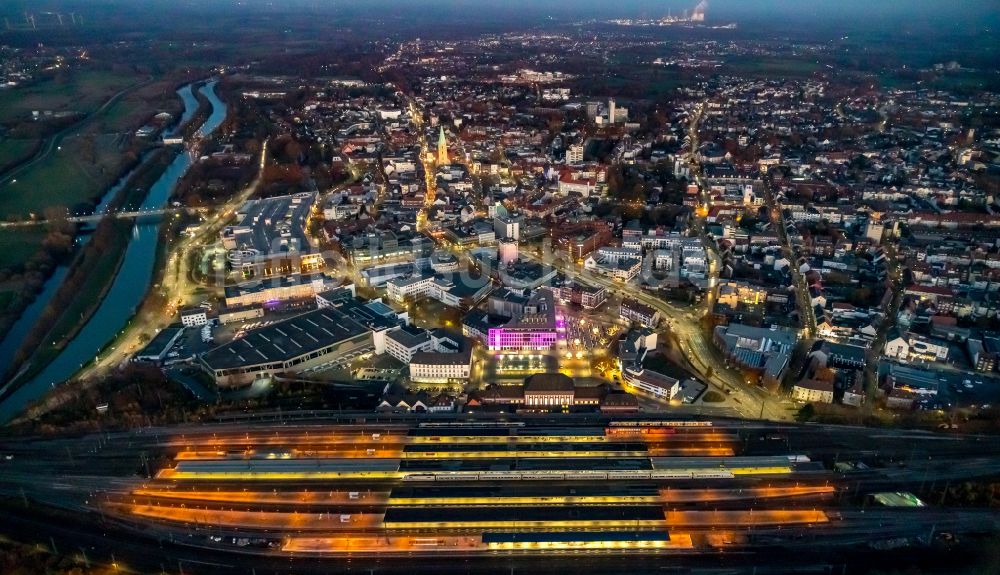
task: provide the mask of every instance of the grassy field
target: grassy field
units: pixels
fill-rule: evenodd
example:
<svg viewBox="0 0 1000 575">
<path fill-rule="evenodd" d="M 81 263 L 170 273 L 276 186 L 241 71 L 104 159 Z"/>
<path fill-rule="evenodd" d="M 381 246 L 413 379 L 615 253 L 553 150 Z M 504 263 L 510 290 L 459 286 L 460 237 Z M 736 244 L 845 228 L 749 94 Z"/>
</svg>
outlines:
<svg viewBox="0 0 1000 575">
<path fill-rule="evenodd" d="M 15 181 L 0 182 L 0 218 L 23 217 L 32 213 L 39 214 L 48 206 L 58 205 L 70 208 L 97 197 L 114 182 L 148 143 L 134 139 L 131 133 L 158 112 L 165 111 L 179 116 L 182 106 L 171 81 L 160 81 L 131 90 L 87 123 L 64 136 L 56 149 L 43 159 L 18 175 Z M 15 140 L 0 141 L 0 154 L 6 142 L 12 155 L 19 150 Z"/>
<path fill-rule="evenodd" d="M 10 290 L 4 290 L 0 287 L 0 312 L 6 309 L 13 301 L 17 296 L 17 292 Z"/>
<path fill-rule="evenodd" d="M 0 269 L 23 264 L 29 260 L 38 250 L 46 234 L 43 228 L 36 228 L 0 229 Z"/>
<path fill-rule="evenodd" d="M 107 109 L 100 119 L 101 130 L 105 132 L 115 133 L 133 129 L 133 126 L 140 125 L 149 117 L 150 111 L 143 102 L 137 102 L 130 99 L 123 98 Z"/>
<path fill-rule="evenodd" d="M 820 64 L 814 60 L 809 60 L 802 58 L 739 57 L 727 59 L 724 66 L 739 75 L 794 78 L 800 78 L 807 77 L 821 68 Z"/>
<path fill-rule="evenodd" d="M 86 201 L 98 195 L 117 178 L 126 159 L 115 144 L 113 135 L 88 134 L 69 136 L 63 140 L 61 147 L 18 178 L 0 186 L 0 217 L 41 213 L 48 206 L 59 205 L 72 208 L 77 203 Z"/>
<path fill-rule="evenodd" d="M 0 91 L 0 123 L 8 123 L 29 120 L 33 111 L 72 112 L 91 113 L 118 91 L 143 79 L 132 74 L 98 70 L 77 70 L 18 89 Z"/>
<path fill-rule="evenodd" d="M 13 165 L 21 162 L 34 154 L 39 142 L 38 140 L 26 139 L 5 139 L 0 141 L 0 172 Z"/>
<path fill-rule="evenodd" d="M 113 244 L 96 256 L 96 260 L 89 263 L 86 278 L 76 291 L 70 304 L 61 311 L 50 327 L 45 338 L 45 343 L 36 349 L 31 359 L 31 367 L 20 381 L 27 381 L 56 358 L 75 332 L 84 325 L 80 318 L 89 318 L 100 305 L 106 290 L 110 288 L 118 267 L 124 257 L 130 237 L 130 226 L 123 225 L 115 232 Z"/>
<path fill-rule="evenodd" d="M 117 133 L 134 130 L 151 119 L 158 112 L 165 111 L 178 118 L 182 112 L 182 104 L 177 96 L 173 84 L 169 82 L 156 82 L 140 88 L 125 95 L 107 110 L 99 119 L 99 130 L 108 133 Z"/>
</svg>

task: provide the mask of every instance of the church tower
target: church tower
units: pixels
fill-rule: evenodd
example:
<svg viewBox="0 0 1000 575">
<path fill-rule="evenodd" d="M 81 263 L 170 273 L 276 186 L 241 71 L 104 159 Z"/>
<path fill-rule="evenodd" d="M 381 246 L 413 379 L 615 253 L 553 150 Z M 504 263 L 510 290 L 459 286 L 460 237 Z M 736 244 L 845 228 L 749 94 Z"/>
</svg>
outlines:
<svg viewBox="0 0 1000 575">
<path fill-rule="evenodd" d="M 450 164 L 448 153 L 447 142 L 442 125 L 439 130 L 439 137 L 437 147 L 437 162 L 438 166 Z"/>
</svg>

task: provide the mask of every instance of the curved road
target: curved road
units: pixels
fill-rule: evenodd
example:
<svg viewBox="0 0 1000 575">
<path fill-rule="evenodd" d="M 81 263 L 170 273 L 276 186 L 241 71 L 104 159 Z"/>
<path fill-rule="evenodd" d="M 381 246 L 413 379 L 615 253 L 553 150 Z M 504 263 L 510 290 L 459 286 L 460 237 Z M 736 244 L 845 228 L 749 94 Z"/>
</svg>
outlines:
<svg viewBox="0 0 1000 575">
<path fill-rule="evenodd" d="M 5 185 L 31 167 L 47 158 L 61 141 L 71 132 L 81 129 L 117 102 L 125 94 L 135 89 L 149 84 L 153 80 L 146 81 L 131 85 L 114 94 L 96 110 L 79 121 L 50 136 L 35 155 L 28 161 L 10 169 L 5 173 L 0 175 L 0 185 Z"/>
<path fill-rule="evenodd" d="M 203 286 L 192 280 L 192 271 L 189 267 L 191 250 L 203 245 L 218 234 L 238 208 L 255 194 L 261 182 L 267 159 L 267 139 L 262 146 L 257 178 L 240 193 L 232 197 L 224 204 L 214 207 L 215 214 L 195 228 L 193 235 L 185 237 L 174 243 L 166 258 L 166 268 L 161 279 L 160 289 L 164 294 L 169 305 L 163 314 L 140 310 L 134 321 L 119 338 L 109 346 L 96 362 L 92 363 L 77 374 L 78 378 L 85 379 L 126 362 L 132 353 L 142 345 L 142 336 L 157 332 L 173 323 L 177 310 L 194 299 L 195 291 Z"/>
<path fill-rule="evenodd" d="M 736 401 L 734 407 L 741 416 L 748 418 L 761 418 L 782 421 L 791 419 L 791 413 L 781 404 L 780 399 L 761 388 L 746 384 L 737 372 L 727 368 L 718 351 L 706 337 L 693 313 L 681 309 L 632 285 L 587 272 L 582 273 L 560 260 L 543 262 L 554 267 L 571 279 L 581 277 L 585 283 L 595 284 L 625 295 L 657 310 L 667 319 L 670 332 L 677 337 L 681 351 L 700 378 L 721 390 L 731 389 L 733 393 L 728 396 Z M 522 258 L 541 261 L 539 257 L 527 251 L 521 251 Z"/>
</svg>

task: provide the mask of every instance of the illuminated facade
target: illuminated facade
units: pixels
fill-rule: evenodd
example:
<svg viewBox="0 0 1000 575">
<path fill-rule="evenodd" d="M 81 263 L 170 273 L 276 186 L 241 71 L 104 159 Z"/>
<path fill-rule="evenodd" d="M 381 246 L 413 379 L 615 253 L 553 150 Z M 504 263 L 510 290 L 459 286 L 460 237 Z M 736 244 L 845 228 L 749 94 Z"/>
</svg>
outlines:
<svg viewBox="0 0 1000 575">
<path fill-rule="evenodd" d="M 439 137 L 437 147 L 437 162 L 438 166 L 450 164 L 447 146 L 447 142 L 442 125 L 439 130 Z"/>
<path fill-rule="evenodd" d="M 641 369 L 625 368 L 622 372 L 623 383 L 628 387 L 660 399 L 672 399 L 678 394 L 680 389 L 679 380 L 659 373 L 649 369 Z"/>
<path fill-rule="evenodd" d="M 296 274 L 288 276 L 260 281 L 247 282 L 225 288 L 225 303 L 227 307 L 233 307 L 313 297 L 326 289 L 326 281 L 322 274 L 314 274 L 300 275 Z"/>
<path fill-rule="evenodd" d="M 539 330 L 512 328 L 494 328 L 489 330 L 488 339 L 489 349 L 494 350 L 518 351 L 525 350 L 549 350 L 555 345 L 557 338 L 556 330 Z"/>
<path fill-rule="evenodd" d="M 525 305 L 523 312 L 502 327 L 488 329 L 488 346 L 491 351 L 538 351 L 551 349 L 555 346 L 558 336 L 558 324 L 555 314 L 554 298 L 551 291 L 542 289 L 536 292 Z"/>
</svg>

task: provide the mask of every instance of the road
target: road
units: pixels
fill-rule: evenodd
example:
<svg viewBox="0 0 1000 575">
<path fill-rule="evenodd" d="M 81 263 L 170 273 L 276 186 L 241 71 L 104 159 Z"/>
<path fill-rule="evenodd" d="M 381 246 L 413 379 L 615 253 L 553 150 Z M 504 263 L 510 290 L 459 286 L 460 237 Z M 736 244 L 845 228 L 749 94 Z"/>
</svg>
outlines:
<svg viewBox="0 0 1000 575">
<path fill-rule="evenodd" d="M 99 375 L 128 361 L 130 355 L 142 346 L 144 338 L 170 325 L 173 321 L 178 310 L 193 302 L 196 296 L 196 291 L 205 288 L 193 280 L 192 257 L 196 249 L 214 241 L 237 209 L 256 193 L 261 183 L 267 159 L 267 139 L 262 144 L 257 176 L 245 189 L 222 204 L 214 207 L 212 215 L 194 229 L 194 233 L 178 240 L 171 238 L 166 257 L 166 265 L 158 288 L 168 303 L 166 309 L 161 313 L 154 310 L 142 309 L 120 337 L 94 362 L 84 368 L 76 377 L 84 379 Z"/>
<path fill-rule="evenodd" d="M 788 260 L 794 288 L 796 293 L 797 305 L 800 315 L 800 320 L 807 338 L 815 337 L 817 323 L 811 297 L 804 276 L 800 272 L 797 256 L 786 230 L 786 224 L 781 206 L 776 200 L 769 186 L 765 181 L 764 188 L 765 202 L 771 213 L 771 220 L 774 224 L 782 244 L 783 257 Z"/>
<path fill-rule="evenodd" d="M 113 95 L 96 110 L 73 125 L 69 126 L 49 137 L 32 159 L 9 170 L 0 177 L 0 186 L 7 184 L 32 167 L 45 159 L 51 154 L 66 135 L 83 127 L 116 103 L 122 96 L 131 91 L 150 84 L 153 80 L 147 80 L 126 87 Z"/>
<path fill-rule="evenodd" d="M 761 388 L 747 384 L 737 372 L 727 368 L 719 350 L 708 340 L 699 323 L 699 318 L 692 313 L 692 308 L 683 309 L 635 286 L 585 271 L 578 270 L 575 266 L 560 259 L 544 258 L 523 249 L 520 254 L 523 258 L 551 265 L 570 279 L 580 278 L 585 283 L 601 286 L 634 299 L 659 311 L 667 321 L 670 333 L 676 336 L 682 353 L 701 380 L 709 383 L 720 391 L 731 390 L 731 398 L 736 401 L 733 406 L 740 415 L 747 418 L 761 418 L 779 421 L 791 420 L 791 414 L 778 398 Z"/>
<path fill-rule="evenodd" d="M 701 168 L 697 153 L 699 142 L 698 129 L 708 103 L 707 100 L 697 104 L 691 121 L 688 127 L 688 139 L 690 143 L 690 151 L 689 162 L 692 176 L 700 189 L 700 205 L 696 212 L 692 227 L 697 230 L 705 245 L 707 253 L 711 256 L 715 254 L 715 241 L 707 235 L 702 219 L 708 212 L 712 201 L 702 180 Z M 723 387 L 739 389 L 742 393 L 736 397 L 741 403 L 749 399 L 759 410 L 757 417 L 779 420 L 787 420 L 791 418 L 789 410 L 784 408 L 778 398 L 758 387 L 743 383 L 742 378 L 734 372 L 726 370 L 727 375 L 714 383 Z M 765 198 L 772 211 L 773 220 L 778 224 L 778 232 L 783 242 L 786 256 L 789 260 L 798 297 L 798 307 L 803 315 L 803 323 L 807 337 L 811 337 L 815 332 L 816 323 L 811 304 L 811 300 L 803 277 L 799 274 L 787 235 L 782 224 L 780 206 L 776 206 L 769 189 L 765 184 Z M 701 368 L 700 374 L 709 369 L 702 358 L 712 358 L 710 351 L 715 351 L 714 345 L 709 351 L 701 342 L 696 340 L 696 346 L 684 345 L 689 350 L 698 350 L 691 362 Z M 713 258 L 712 278 L 717 280 L 717 258 Z M 710 306 L 715 291 L 710 289 L 706 298 Z M 741 414 L 748 417 L 753 416 L 744 409 Z M 695 338 L 702 332 L 695 327 Z M 684 326 L 679 324 L 683 331 Z"/>
</svg>

